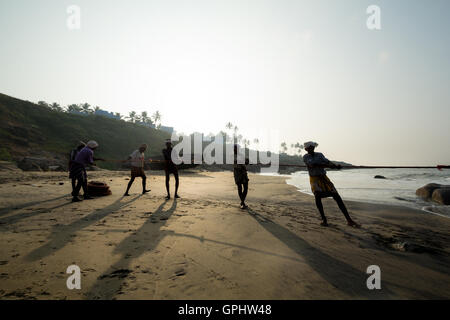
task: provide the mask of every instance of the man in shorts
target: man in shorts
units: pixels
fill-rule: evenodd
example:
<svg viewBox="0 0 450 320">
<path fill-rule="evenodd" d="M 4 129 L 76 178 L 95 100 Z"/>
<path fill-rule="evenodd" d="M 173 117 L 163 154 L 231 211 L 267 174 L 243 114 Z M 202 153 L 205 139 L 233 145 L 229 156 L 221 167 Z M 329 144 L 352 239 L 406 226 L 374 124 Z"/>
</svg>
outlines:
<svg viewBox="0 0 450 320">
<path fill-rule="evenodd" d="M 147 144 L 143 144 L 129 156 L 127 160 L 131 161 L 131 178 L 129 182 L 124 196 L 129 196 L 129 191 L 136 177 L 142 177 L 142 189 L 143 187 L 142 195 L 151 191 L 146 189 L 146 176 L 144 170 L 145 152 L 147 148 Z"/>
</svg>

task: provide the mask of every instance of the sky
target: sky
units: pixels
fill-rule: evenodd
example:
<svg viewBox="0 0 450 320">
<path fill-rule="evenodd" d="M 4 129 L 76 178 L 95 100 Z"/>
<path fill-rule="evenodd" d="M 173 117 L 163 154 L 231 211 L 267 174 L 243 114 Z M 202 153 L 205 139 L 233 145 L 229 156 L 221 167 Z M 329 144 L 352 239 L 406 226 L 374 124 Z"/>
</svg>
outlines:
<svg viewBox="0 0 450 320">
<path fill-rule="evenodd" d="M 407 0 L 386 1 L 376 0 L 310 0 L 166 0 L 162 1 L 140 0 L 70 0 L 0 0 L 0 93 L 35 102 L 42 100 L 63 105 L 86 102 L 110 111 L 127 114 L 131 111 L 161 111 L 163 124 L 174 127 L 178 132 L 189 133 L 193 132 L 216 133 L 224 129 L 227 122 L 234 123 L 248 140 L 259 138 L 262 147 L 270 145 L 272 150 L 285 140 L 288 144 L 312 140 L 319 143 L 318 151 L 323 152 L 328 158 L 363 165 L 425 165 L 450 164 L 450 38 L 448 34 L 450 27 L 450 0 L 425 1 Z M 370 30 L 365 23 L 370 15 L 365 11 L 371 4 L 380 7 L 381 30 Z M 80 29 L 71 30 L 66 23 L 71 16 L 66 10 L 71 4 L 80 7 Z"/>
</svg>

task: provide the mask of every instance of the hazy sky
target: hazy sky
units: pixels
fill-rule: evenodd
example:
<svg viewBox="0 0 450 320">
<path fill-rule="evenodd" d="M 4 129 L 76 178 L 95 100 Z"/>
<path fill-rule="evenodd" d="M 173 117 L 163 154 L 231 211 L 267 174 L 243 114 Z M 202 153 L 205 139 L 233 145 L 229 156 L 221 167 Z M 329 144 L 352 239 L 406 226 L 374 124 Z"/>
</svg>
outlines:
<svg viewBox="0 0 450 320">
<path fill-rule="evenodd" d="M 63 105 L 84 102 L 126 115 L 131 110 L 152 112 L 159 109 L 163 116 L 162 123 L 175 127 L 178 132 L 219 132 L 229 120 L 239 127 L 243 135 L 252 140 L 257 134 L 264 140 L 270 131 L 289 143 L 314 140 L 329 158 L 360 164 L 450 164 L 450 18 L 450 1 L 401 1 L 357 0 L 337 1 L 265 0 L 145 1 L 80 0 L 62 1 L 0 0 L 0 92 L 31 101 L 58 102 Z M 381 8 L 381 30 L 370 30 L 366 27 L 367 7 L 373 3 Z M 67 7 L 74 4 L 81 8 L 81 30 L 70 30 L 67 26 Z"/>
</svg>

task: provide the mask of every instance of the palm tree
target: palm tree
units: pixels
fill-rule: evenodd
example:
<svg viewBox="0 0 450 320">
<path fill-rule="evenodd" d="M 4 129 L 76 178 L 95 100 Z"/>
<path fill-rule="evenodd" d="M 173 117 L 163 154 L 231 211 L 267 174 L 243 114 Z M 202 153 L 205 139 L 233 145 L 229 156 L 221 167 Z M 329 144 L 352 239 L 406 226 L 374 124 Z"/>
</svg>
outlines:
<svg viewBox="0 0 450 320">
<path fill-rule="evenodd" d="M 296 148 L 299 155 L 300 157 L 301 155 L 301 153 L 304 148 L 303 144 L 302 144 L 298 142 L 294 145 L 294 148 Z"/>
<path fill-rule="evenodd" d="M 80 106 L 76 104 L 72 104 L 67 106 L 67 112 L 81 112 L 81 110 L 82 110 Z"/>
<path fill-rule="evenodd" d="M 141 112 L 141 116 L 140 118 L 143 123 L 148 123 L 148 122 L 150 118 L 149 119 L 148 114 L 146 111 L 142 111 L 144 112 Z"/>
<path fill-rule="evenodd" d="M 38 101 L 37 104 L 44 107 L 49 107 L 48 103 L 44 101 Z"/>
<path fill-rule="evenodd" d="M 82 103 L 84 104 L 80 104 L 80 106 L 84 113 L 89 114 L 93 113 L 92 112 L 91 106 L 87 103 Z"/>
<path fill-rule="evenodd" d="M 59 104 L 55 102 L 50 105 L 49 106 L 51 109 L 57 112 L 62 112 L 63 110 Z"/>
<path fill-rule="evenodd" d="M 286 153 L 288 149 L 286 142 L 282 142 L 281 145 L 281 151 L 284 153 Z"/>
<path fill-rule="evenodd" d="M 160 112 L 158 111 L 156 111 L 152 116 L 153 121 L 155 125 L 158 129 L 161 125 L 161 120 L 162 116 Z"/>
<path fill-rule="evenodd" d="M 131 111 L 130 113 L 129 111 L 129 115 L 126 118 L 130 120 L 128 121 L 134 123 L 136 120 L 136 113 L 135 111 Z"/>
<path fill-rule="evenodd" d="M 234 126 L 233 131 L 233 143 L 236 143 L 238 136 L 237 134 L 239 129 L 237 126 Z"/>
<path fill-rule="evenodd" d="M 228 136 L 226 132 L 224 131 L 220 131 L 219 134 L 220 135 L 223 137 L 223 140 L 225 144 L 228 140 Z"/>
</svg>

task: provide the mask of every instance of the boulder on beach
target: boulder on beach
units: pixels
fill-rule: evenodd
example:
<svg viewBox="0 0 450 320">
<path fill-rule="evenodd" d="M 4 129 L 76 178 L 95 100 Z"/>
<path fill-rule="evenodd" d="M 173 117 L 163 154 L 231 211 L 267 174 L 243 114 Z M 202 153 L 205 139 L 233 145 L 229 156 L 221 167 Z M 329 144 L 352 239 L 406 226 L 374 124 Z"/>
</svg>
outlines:
<svg viewBox="0 0 450 320">
<path fill-rule="evenodd" d="M 430 183 L 416 190 L 416 195 L 421 198 L 428 201 L 431 200 L 433 192 L 438 189 L 439 189 L 446 186 L 434 183 Z"/>
<path fill-rule="evenodd" d="M 443 205 L 450 205 L 450 186 L 443 186 L 445 187 L 434 190 L 432 196 L 432 201 Z"/>
<path fill-rule="evenodd" d="M 63 160 L 55 159 L 51 159 L 43 157 L 25 157 L 18 161 L 17 166 L 21 169 L 25 171 L 66 171 L 66 164 Z"/>
<path fill-rule="evenodd" d="M 376 179 L 387 179 L 387 178 L 381 175 L 377 175 L 373 177 Z"/>
</svg>

